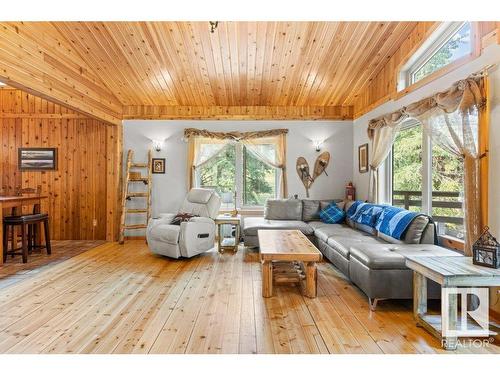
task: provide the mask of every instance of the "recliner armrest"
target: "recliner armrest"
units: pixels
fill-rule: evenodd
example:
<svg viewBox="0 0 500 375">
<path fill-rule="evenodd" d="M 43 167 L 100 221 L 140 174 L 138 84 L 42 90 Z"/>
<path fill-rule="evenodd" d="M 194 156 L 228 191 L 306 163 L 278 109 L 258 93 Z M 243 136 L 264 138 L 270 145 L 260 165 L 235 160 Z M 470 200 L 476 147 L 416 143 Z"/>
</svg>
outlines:
<svg viewBox="0 0 500 375">
<path fill-rule="evenodd" d="M 148 227 L 150 227 L 161 224 L 170 224 L 174 218 L 176 214 L 170 213 L 162 213 L 164 214 L 160 214 L 158 218 L 151 218 L 148 223 Z"/>
<path fill-rule="evenodd" d="M 189 222 L 200 223 L 205 223 L 215 225 L 215 224 L 214 220 L 208 217 L 193 217 L 189 219 Z"/>
</svg>

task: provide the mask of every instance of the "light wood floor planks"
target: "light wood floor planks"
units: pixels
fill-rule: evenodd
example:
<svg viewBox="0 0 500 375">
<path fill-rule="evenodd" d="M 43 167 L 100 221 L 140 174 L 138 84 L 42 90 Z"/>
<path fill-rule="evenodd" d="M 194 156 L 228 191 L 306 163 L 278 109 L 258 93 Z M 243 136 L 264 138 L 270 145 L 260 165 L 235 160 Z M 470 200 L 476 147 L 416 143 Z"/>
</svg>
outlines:
<svg viewBox="0 0 500 375">
<path fill-rule="evenodd" d="M 294 286 L 275 287 L 275 296 L 267 299 L 261 298 L 261 273 L 257 252 L 241 248 L 237 254 L 209 252 L 189 260 L 172 260 L 151 255 L 143 241 L 128 241 L 124 246 L 108 243 L 48 267 L 32 276 L 0 288 L 0 353 L 444 353 L 437 340 L 421 328 L 416 327 L 412 317 L 411 303 L 407 301 L 383 301 L 376 313 L 369 310 L 365 296 L 330 264 L 325 262 L 318 265 L 318 298 L 312 299 L 304 298 Z M 460 348 L 456 353 L 500 353 L 500 348 L 494 343 L 485 348 Z"/>
</svg>

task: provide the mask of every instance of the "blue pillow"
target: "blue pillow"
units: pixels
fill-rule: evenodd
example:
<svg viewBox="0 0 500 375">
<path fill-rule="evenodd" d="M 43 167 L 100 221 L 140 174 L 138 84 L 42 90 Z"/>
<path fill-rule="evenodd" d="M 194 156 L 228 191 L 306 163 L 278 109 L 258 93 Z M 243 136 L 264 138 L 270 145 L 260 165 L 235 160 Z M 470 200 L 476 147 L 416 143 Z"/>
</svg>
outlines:
<svg viewBox="0 0 500 375">
<path fill-rule="evenodd" d="M 340 223 L 344 221 L 346 215 L 344 211 L 337 206 L 335 202 L 330 203 L 325 209 L 321 210 L 319 214 L 320 218 L 321 221 L 325 223 L 332 224 Z"/>
</svg>

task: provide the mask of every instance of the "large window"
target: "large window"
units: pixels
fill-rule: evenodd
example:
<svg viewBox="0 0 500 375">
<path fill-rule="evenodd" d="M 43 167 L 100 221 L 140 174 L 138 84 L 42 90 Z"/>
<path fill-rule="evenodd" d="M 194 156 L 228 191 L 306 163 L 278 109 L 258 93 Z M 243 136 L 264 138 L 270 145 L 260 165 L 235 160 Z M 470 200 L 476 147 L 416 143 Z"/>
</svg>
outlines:
<svg viewBox="0 0 500 375">
<path fill-rule="evenodd" d="M 248 151 L 246 147 L 243 147 L 243 167 L 244 171 L 243 190 L 243 204 L 246 206 L 263 206 L 266 200 L 272 198 L 276 198 L 276 189 L 277 173 L 276 169 L 266 164 L 255 157 L 252 153 Z M 264 147 L 274 152 L 274 145 L 261 145 Z"/>
<path fill-rule="evenodd" d="M 471 22 L 451 22 L 449 23 L 444 23 L 422 46 L 408 62 L 403 68 L 401 73 L 399 89 L 409 86 L 421 80 L 451 63 L 473 53 L 472 34 Z"/>
<path fill-rule="evenodd" d="M 410 124 L 412 125 L 402 129 L 398 134 L 393 145 L 392 158 L 392 168 L 393 204 L 404 207 L 409 210 L 416 211 L 422 211 L 422 135 L 422 127 L 415 124 Z"/>
<path fill-rule="evenodd" d="M 439 235 L 447 235 L 460 239 L 464 239 L 464 228 L 463 223 L 464 213 L 462 208 L 463 194 L 463 161 L 458 157 L 432 143 L 429 136 L 423 132 L 421 124 L 413 119 L 404 124 L 397 136 L 393 145 L 392 156 L 392 205 L 403 207 L 409 210 L 423 212 L 432 215 L 438 226 Z"/>
<path fill-rule="evenodd" d="M 236 149 L 235 145 L 226 145 L 219 154 L 200 167 L 197 172 L 197 186 L 208 188 L 213 188 L 221 195 L 223 192 L 234 191 L 236 182 Z M 207 144 L 201 146 L 204 148 L 216 147 L 213 145 Z"/>
<path fill-rule="evenodd" d="M 202 187 L 213 188 L 221 195 L 226 192 L 232 192 L 237 191 L 237 207 L 260 207 L 264 205 L 266 200 L 270 198 L 276 198 L 278 189 L 278 176 L 277 169 L 267 164 L 260 160 L 241 143 L 234 143 L 225 146 L 217 155 L 206 163 L 197 168 L 196 179 L 196 185 Z M 258 146 L 258 152 L 269 156 L 276 152 L 274 144 L 262 144 Z M 205 147 L 211 147 L 209 144 Z"/>
</svg>

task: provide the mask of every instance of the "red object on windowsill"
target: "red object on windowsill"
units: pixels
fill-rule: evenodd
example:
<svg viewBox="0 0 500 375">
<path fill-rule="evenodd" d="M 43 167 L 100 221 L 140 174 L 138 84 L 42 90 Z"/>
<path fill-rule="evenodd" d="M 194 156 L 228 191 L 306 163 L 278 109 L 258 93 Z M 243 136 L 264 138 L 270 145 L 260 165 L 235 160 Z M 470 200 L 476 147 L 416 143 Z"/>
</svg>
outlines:
<svg viewBox="0 0 500 375">
<path fill-rule="evenodd" d="M 353 182 L 349 182 L 346 186 L 346 191 L 345 189 L 346 195 L 346 199 L 349 200 L 355 200 L 355 192 L 356 190 L 352 183 Z"/>
</svg>

